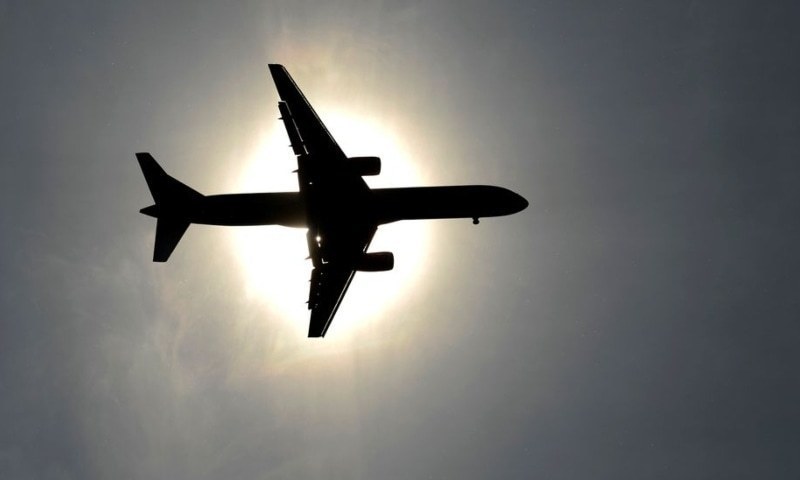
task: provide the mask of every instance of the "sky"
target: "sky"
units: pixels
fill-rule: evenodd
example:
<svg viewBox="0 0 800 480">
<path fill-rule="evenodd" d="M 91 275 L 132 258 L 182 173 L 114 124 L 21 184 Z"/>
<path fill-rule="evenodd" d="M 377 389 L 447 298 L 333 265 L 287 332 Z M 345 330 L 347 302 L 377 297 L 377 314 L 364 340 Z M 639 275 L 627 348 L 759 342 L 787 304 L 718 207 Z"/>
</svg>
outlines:
<svg viewBox="0 0 800 480">
<path fill-rule="evenodd" d="M 17 479 L 546 478 L 554 479 L 795 478 L 800 477 L 800 354 L 800 251 L 800 99 L 796 2 L 603 1 L 441 2 L 292 1 L 58 2 L 0 0 L 0 477 Z M 382 156 L 384 184 L 490 184 L 515 190 L 531 203 L 522 213 L 471 224 L 469 218 L 381 227 L 374 242 L 396 253 L 396 272 L 358 274 L 325 340 L 305 339 L 308 313 L 283 299 L 305 294 L 308 262 L 251 265 L 260 249 L 278 254 L 301 230 L 192 226 L 167 264 L 151 263 L 155 222 L 137 211 L 153 203 L 133 154 L 149 150 L 170 173 L 204 194 L 293 188 L 293 158 L 281 131 L 268 62 L 285 64 L 323 119 L 350 118 L 349 128 L 328 124 L 347 154 Z M 300 279 L 289 295 L 267 287 Z M 373 308 L 358 320 L 358 304 Z M 281 255 L 304 255 L 301 247 Z"/>
</svg>

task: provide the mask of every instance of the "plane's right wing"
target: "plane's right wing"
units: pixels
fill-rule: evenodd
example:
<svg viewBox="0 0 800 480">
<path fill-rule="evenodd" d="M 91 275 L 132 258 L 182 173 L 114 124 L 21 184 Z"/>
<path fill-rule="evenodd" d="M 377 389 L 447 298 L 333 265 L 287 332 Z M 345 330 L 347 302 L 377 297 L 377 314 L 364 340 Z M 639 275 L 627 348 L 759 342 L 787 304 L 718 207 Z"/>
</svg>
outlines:
<svg viewBox="0 0 800 480">
<path fill-rule="evenodd" d="M 311 311 L 308 337 L 324 337 L 327 330 L 354 276 L 356 269 L 356 264 L 367 249 L 376 231 L 376 227 L 370 225 L 352 226 L 345 231 L 337 231 L 335 235 L 327 234 L 329 241 L 326 245 L 326 261 L 315 265 L 311 275 L 308 306 Z M 321 235 L 325 235 L 327 230 L 321 229 Z"/>
<path fill-rule="evenodd" d="M 312 272 L 309 296 L 309 308 L 311 312 L 308 337 L 324 337 L 331 322 L 355 274 L 355 270 L 346 266 L 326 264 L 316 268 Z"/>
</svg>

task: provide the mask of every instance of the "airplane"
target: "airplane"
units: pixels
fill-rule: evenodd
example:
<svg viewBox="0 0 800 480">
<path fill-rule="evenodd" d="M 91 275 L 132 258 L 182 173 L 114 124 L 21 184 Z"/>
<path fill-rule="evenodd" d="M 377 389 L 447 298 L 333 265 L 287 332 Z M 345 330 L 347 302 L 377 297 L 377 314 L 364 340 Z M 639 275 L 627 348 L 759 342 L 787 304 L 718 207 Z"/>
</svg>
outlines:
<svg viewBox="0 0 800 480">
<path fill-rule="evenodd" d="M 370 189 L 362 177 L 380 174 L 382 161 L 376 156 L 349 157 L 345 155 L 285 68 L 278 64 L 270 64 L 269 68 L 280 98 L 278 109 L 297 161 L 299 192 L 288 192 L 203 195 L 167 174 L 150 153 L 135 153 L 155 204 L 139 210 L 143 214 L 157 218 L 153 262 L 166 262 L 190 224 L 233 226 L 277 225 L 307 229 L 307 245 L 312 265 L 308 303 L 310 314 L 308 337 L 324 337 L 356 272 L 378 272 L 391 270 L 395 264 L 392 252 L 367 252 L 376 230 L 381 225 L 403 220 L 471 218 L 476 225 L 480 218 L 508 215 L 524 210 L 529 204 L 523 197 L 505 188 L 481 185 Z"/>
</svg>

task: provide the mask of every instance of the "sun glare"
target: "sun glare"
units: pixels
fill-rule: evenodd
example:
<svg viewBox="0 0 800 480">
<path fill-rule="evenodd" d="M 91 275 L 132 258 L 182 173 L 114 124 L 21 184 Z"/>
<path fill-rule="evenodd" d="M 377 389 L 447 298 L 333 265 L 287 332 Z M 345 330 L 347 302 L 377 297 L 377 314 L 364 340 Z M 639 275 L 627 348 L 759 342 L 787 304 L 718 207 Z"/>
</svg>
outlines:
<svg viewBox="0 0 800 480">
<path fill-rule="evenodd" d="M 306 245 L 305 230 L 274 226 L 244 227 L 231 229 L 231 234 L 242 269 L 247 280 L 248 297 L 261 301 L 280 318 L 296 327 L 299 333 L 307 332 L 309 315 L 306 304 L 311 266 Z M 349 332 L 380 318 L 387 308 L 400 301 L 411 283 L 422 281 L 421 268 L 427 253 L 427 228 L 424 222 L 400 222 L 379 227 L 368 251 L 392 251 L 395 256 L 395 267 L 392 271 L 379 273 L 363 272 L 357 273 L 335 319 L 331 333 Z M 332 135 L 348 156 L 375 155 L 382 159 L 382 174 L 377 177 L 365 177 L 371 187 L 387 187 L 421 185 L 424 181 L 395 137 L 373 123 L 335 112 L 320 113 Z M 274 129 L 263 135 L 260 143 L 248 160 L 235 187 L 234 192 L 297 191 L 296 160 L 289 147 L 287 137 L 282 125 L 276 121 Z"/>
</svg>

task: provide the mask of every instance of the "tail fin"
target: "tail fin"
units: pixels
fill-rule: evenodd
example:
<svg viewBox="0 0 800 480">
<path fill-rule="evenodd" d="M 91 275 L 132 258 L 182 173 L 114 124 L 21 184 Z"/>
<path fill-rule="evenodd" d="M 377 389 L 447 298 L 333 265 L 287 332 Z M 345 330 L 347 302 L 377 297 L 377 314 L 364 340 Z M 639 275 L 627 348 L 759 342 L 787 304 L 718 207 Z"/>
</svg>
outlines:
<svg viewBox="0 0 800 480">
<path fill-rule="evenodd" d="M 166 262 L 190 224 L 189 216 L 193 206 L 203 195 L 170 176 L 163 170 L 149 153 L 137 153 L 136 157 L 144 175 L 152 196 L 156 203 L 141 210 L 141 213 L 157 218 L 156 233 L 153 262 Z"/>
</svg>

